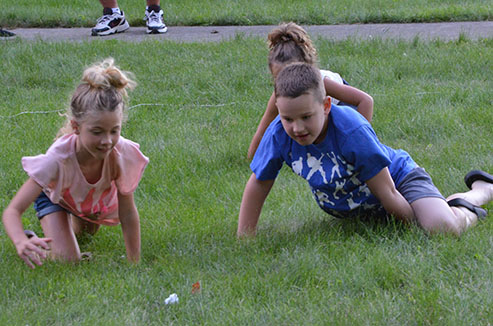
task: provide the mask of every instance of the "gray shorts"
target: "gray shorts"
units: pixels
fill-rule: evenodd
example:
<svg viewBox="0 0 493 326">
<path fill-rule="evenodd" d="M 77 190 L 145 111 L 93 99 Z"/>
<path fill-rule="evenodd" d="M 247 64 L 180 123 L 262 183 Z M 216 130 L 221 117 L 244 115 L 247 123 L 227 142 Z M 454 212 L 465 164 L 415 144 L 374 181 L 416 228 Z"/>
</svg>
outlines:
<svg viewBox="0 0 493 326">
<path fill-rule="evenodd" d="M 410 204 L 419 199 L 433 197 L 445 200 L 443 196 L 433 183 L 429 174 L 421 167 L 416 167 L 407 174 L 396 188 Z M 337 211 L 324 209 L 327 213 L 339 218 L 348 218 L 357 216 L 365 218 L 376 218 L 387 217 L 389 216 L 381 204 L 371 209 L 365 210 L 361 206 L 351 211 Z"/>
<path fill-rule="evenodd" d="M 433 182 L 429 174 L 422 167 L 417 167 L 407 174 L 401 182 L 396 188 L 410 204 L 415 201 L 422 198 L 432 197 L 439 198 L 445 200 L 444 196 L 440 192 L 433 183 Z"/>
</svg>

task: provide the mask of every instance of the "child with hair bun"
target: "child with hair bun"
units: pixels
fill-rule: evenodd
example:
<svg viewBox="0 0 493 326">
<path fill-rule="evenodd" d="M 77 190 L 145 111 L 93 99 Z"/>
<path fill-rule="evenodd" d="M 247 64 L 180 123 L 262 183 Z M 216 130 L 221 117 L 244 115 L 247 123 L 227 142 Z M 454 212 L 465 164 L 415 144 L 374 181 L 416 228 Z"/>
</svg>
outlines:
<svg viewBox="0 0 493 326">
<path fill-rule="evenodd" d="M 121 222 L 127 257 L 130 262 L 138 262 L 140 257 L 140 228 L 139 215 L 134 202 L 134 194 L 149 159 L 142 154 L 137 144 L 120 136 L 125 110 L 128 89 L 133 89 L 136 84 L 127 74 L 114 65 L 113 59 L 109 58 L 86 69 L 83 74 L 82 79 L 72 96 L 65 126 L 59 132 L 55 141 L 45 154 L 22 158 L 22 165 L 29 178 L 19 190 L 3 213 L 3 221 L 7 234 L 13 242 L 20 257 L 29 267 L 33 268 L 47 258 L 64 261 L 77 261 L 82 259 L 76 236 L 83 232 L 95 234 L 101 225 L 117 225 Z M 45 237 L 39 238 L 31 231 L 23 230 L 21 216 L 33 201 Z"/>
<path fill-rule="evenodd" d="M 483 206 L 493 202 L 493 175 L 481 170 L 472 170 L 463 178 L 470 191 L 457 193 L 445 198 L 434 184 L 429 174 L 413 160 L 406 151 L 389 147 L 381 143 L 371 125 L 360 115 L 353 110 L 331 104 L 331 99 L 326 95 L 322 79 L 318 69 L 312 65 L 298 62 L 287 65 L 279 73 L 275 81 L 275 96 L 279 114 L 267 129 L 250 165 L 252 173 L 245 187 L 240 208 L 237 233 L 240 237 L 255 234 L 262 208 L 284 163 L 290 167 L 293 172 L 306 180 L 317 203 L 326 213 L 338 218 L 392 216 L 404 222 L 416 223 L 429 233 L 450 233 L 458 235 L 488 215 Z"/>
<path fill-rule="evenodd" d="M 275 79 L 279 71 L 289 63 L 298 62 L 306 63 L 312 65 L 317 65 L 317 54 L 310 38 L 304 29 L 293 22 L 281 24 L 270 32 L 268 36 L 269 54 L 268 59 L 268 63 L 271 74 Z M 333 103 L 342 106 L 350 106 L 354 108 L 370 122 L 371 122 L 373 111 L 373 100 L 371 96 L 364 92 L 356 88 L 349 86 L 345 80 L 337 73 L 332 72 L 328 70 L 320 70 L 323 79 L 326 95 L 330 96 Z M 272 93 L 267 105 L 266 110 L 259 124 L 250 144 L 247 155 L 248 159 L 252 159 L 256 151 L 266 129 L 278 114 L 274 93 Z"/>
</svg>

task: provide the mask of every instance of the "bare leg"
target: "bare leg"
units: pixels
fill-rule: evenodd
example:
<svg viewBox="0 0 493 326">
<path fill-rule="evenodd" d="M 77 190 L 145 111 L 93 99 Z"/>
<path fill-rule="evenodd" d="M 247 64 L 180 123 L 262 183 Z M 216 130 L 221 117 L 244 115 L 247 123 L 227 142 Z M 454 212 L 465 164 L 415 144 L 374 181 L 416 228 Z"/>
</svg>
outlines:
<svg viewBox="0 0 493 326">
<path fill-rule="evenodd" d="M 439 198 L 423 198 L 412 203 L 411 206 L 420 225 L 426 230 L 430 232 L 451 232 L 458 235 L 469 227 L 477 223 L 477 215 L 464 207 L 450 207 L 446 202 Z M 448 197 L 447 201 L 457 198 L 462 198 L 477 206 L 481 206 L 493 201 L 493 184 L 482 181 L 477 181 L 472 184 L 472 190 L 467 192 L 454 194 Z"/>
<path fill-rule="evenodd" d="M 99 0 L 103 8 L 117 8 L 118 6 L 117 0 Z"/>
<path fill-rule="evenodd" d="M 50 256 L 53 259 L 65 261 L 80 261 L 80 250 L 74 233 L 72 229 L 68 214 L 63 211 L 58 211 L 44 216 L 41 220 L 41 224 L 45 237 L 51 238 L 53 240 L 50 244 L 51 249 Z"/>
<path fill-rule="evenodd" d="M 159 7 L 160 3 L 160 0 L 147 0 L 147 6 L 156 5 L 158 5 Z M 99 0 L 102 1 L 104 0 Z"/>
<path fill-rule="evenodd" d="M 465 227 L 465 223 L 461 223 L 452 209 L 443 199 L 434 197 L 429 197 L 416 200 L 411 205 L 419 225 L 425 230 L 432 233 L 438 232 L 443 233 L 451 232 L 455 234 L 459 235 Z"/>
<path fill-rule="evenodd" d="M 458 193 L 451 195 L 446 199 L 449 200 L 456 198 L 460 198 L 464 199 L 477 206 L 481 206 L 493 201 L 493 184 L 483 181 L 479 180 L 472 183 L 472 190 L 464 193 Z"/>
<path fill-rule="evenodd" d="M 84 220 L 75 216 L 71 215 L 71 224 L 73 231 L 76 236 L 81 234 L 83 233 L 87 233 L 91 235 L 94 235 L 99 229 L 100 225 L 98 224 L 92 223 Z"/>
</svg>

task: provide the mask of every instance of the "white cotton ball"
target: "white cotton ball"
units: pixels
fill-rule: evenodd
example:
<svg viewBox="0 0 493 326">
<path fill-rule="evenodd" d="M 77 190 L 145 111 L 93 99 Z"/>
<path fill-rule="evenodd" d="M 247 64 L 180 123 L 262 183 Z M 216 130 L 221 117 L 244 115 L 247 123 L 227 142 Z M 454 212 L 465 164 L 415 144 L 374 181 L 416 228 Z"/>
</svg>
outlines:
<svg viewBox="0 0 493 326">
<path fill-rule="evenodd" d="M 171 294 L 167 299 L 166 298 L 164 302 L 166 305 L 171 304 L 178 303 L 179 299 L 176 293 Z"/>
</svg>

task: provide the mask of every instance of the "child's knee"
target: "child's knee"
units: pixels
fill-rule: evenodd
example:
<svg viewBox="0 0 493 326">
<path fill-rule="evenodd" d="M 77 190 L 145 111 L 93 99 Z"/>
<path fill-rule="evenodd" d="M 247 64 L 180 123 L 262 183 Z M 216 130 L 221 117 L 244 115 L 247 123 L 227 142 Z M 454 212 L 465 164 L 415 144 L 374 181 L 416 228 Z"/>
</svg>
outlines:
<svg viewBox="0 0 493 326">
<path fill-rule="evenodd" d="M 54 261 L 63 262 L 78 262 L 81 260 L 81 256 L 80 251 L 76 248 L 66 248 L 68 247 L 60 248 L 55 245 L 57 244 L 53 244 L 51 249 L 50 251 L 49 258 Z"/>
<path fill-rule="evenodd" d="M 436 198 L 425 198 L 417 200 L 411 204 L 419 225 L 425 230 L 431 233 L 452 233 L 458 236 L 465 227 L 465 224 L 459 219 L 455 215 L 454 211 L 450 208 L 446 201 L 440 198 Z"/>
<path fill-rule="evenodd" d="M 421 227 L 428 232 L 433 233 L 451 233 L 455 235 L 460 235 L 460 234 L 464 228 L 462 224 L 453 214 L 449 214 L 445 212 L 441 213 L 434 212 L 434 214 L 430 214 L 426 216 L 418 217 L 418 220 Z"/>
</svg>

